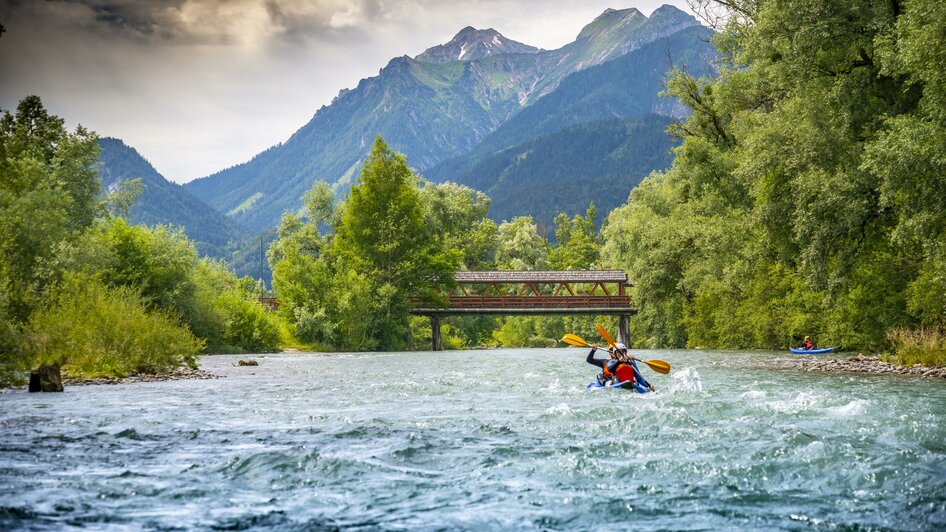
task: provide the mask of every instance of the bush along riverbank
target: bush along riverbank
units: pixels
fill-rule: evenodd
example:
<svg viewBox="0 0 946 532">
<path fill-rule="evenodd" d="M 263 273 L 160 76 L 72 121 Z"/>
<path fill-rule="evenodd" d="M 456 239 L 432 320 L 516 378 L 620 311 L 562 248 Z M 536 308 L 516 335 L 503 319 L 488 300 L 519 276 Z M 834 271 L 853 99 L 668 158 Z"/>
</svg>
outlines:
<svg viewBox="0 0 946 532">
<path fill-rule="evenodd" d="M 70 133 L 61 118 L 48 114 L 39 98 L 31 95 L 20 102 L 15 113 L 5 112 L 0 121 L 0 280 L 0 386 L 21 386 L 37 368 L 45 367 L 43 375 L 68 376 L 65 383 L 132 378 L 182 378 L 195 376 L 197 356 L 218 352 L 275 352 L 280 345 L 292 342 L 279 316 L 264 309 L 257 300 L 261 288 L 250 278 L 239 279 L 222 263 L 199 257 L 195 245 L 178 228 L 131 225 L 122 216 L 137 196 L 138 183 L 132 182 L 102 198 L 97 161 L 99 153 L 96 135 L 80 127 Z M 30 389 L 61 390 L 61 385 L 52 382 Z"/>
</svg>

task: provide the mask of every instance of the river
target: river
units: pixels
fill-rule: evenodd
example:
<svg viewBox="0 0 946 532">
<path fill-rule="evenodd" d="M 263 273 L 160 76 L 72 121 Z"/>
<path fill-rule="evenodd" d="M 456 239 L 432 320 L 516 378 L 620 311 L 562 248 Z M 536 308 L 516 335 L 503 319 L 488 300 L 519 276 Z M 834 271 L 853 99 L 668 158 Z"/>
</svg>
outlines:
<svg viewBox="0 0 946 532">
<path fill-rule="evenodd" d="M 641 368 L 659 392 L 645 396 L 619 390 L 585 390 L 597 369 L 585 363 L 583 348 L 425 353 L 258 355 L 259 367 L 235 367 L 236 356 L 204 357 L 200 365 L 224 379 L 70 387 L 62 394 L 30 394 L 18 391 L 0 394 L 0 529 L 316 529 L 477 529 L 785 529 L 819 528 L 925 530 L 946 528 L 946 382 L 904 377 L 808 373 L 767 367 L 789 358 L 783 354 L 685 351 L 635 352 L 642 358 L 664 358 L 675 367 L 668 377 Z"/>
</svg>

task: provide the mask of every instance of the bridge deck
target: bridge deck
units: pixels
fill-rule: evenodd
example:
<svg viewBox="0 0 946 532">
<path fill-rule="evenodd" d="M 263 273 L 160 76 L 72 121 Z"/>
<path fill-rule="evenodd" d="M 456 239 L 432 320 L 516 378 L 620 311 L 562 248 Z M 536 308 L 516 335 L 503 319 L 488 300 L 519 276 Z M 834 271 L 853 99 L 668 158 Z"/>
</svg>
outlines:
<svg viewBox="0 0 946 532">
<path fill-rule="evenodd" d="M 534 296 L 451 296 L 448 308 L 416 308 L 412 313 L 420 315 L 441 315 L 512 314 L 578 314 L 623 315 L 636 313 L 636 309 L 631 304 L 629 296 L 565 296 L 544 295 Z"/>
</svg>

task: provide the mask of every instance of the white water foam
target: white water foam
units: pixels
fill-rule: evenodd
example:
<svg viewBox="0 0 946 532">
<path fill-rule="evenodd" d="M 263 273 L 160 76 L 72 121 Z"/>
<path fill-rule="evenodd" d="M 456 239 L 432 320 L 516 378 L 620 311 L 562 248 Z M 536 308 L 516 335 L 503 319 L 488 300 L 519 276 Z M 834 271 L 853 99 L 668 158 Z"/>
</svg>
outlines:
<svg viewBox="0 0 946 532">
<path fill-rule="evenodd" d="M 560 415 L 564 416 L 574 414 L 571 408 L 565 403 L 563 402 L 559 404 L 551 407 L 546 410 L 546 414 L 551 415 Z"/>
<path fill-rule="evenodd" d="M 703 386 L 699 374 L 692 368 L 689 367 L 672 374 L 673 381 L 670 387 L 671 393 L 682 392 L 692 392 L 703 393 Z"/>
</svg>

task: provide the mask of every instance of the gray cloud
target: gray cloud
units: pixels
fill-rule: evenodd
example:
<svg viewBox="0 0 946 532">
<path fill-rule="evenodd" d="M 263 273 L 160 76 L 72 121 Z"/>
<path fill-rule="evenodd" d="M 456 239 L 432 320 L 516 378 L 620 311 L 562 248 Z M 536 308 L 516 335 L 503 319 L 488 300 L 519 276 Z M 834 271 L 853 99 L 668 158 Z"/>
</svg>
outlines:
<svg viewBox="0 0 946 532">
<path fill-rule="evenodd" d="M 0 38 L 0 108 L 11 109 L 27 94 L 39 94 L 49 109 L 73 124 L 80 123 L 104 135 L 120 137 L 150 159 L 167 178 L 183 182 L 244 161 L 273 144 L 285 140 L 342 89 L 355 86 L 361 78 L 372 76 L 393 56 L 416 55 L 430 46 L 447 41 L 463 26 L 494 27 L 509 38 L 544 48 L 556 48 L 573 39 L 581 28 L 607 7 L 628 7 L 609 0 L 519 2 L 504 0 L 71 0 L 24 1 L 0 0 L 0 22 L 7 30 Z M 667 0 L 640 0 L 632 3 L 646 14 Z M 685 0 L 671 0 L 673 4 L 685 9 Z"/>
</svg>

